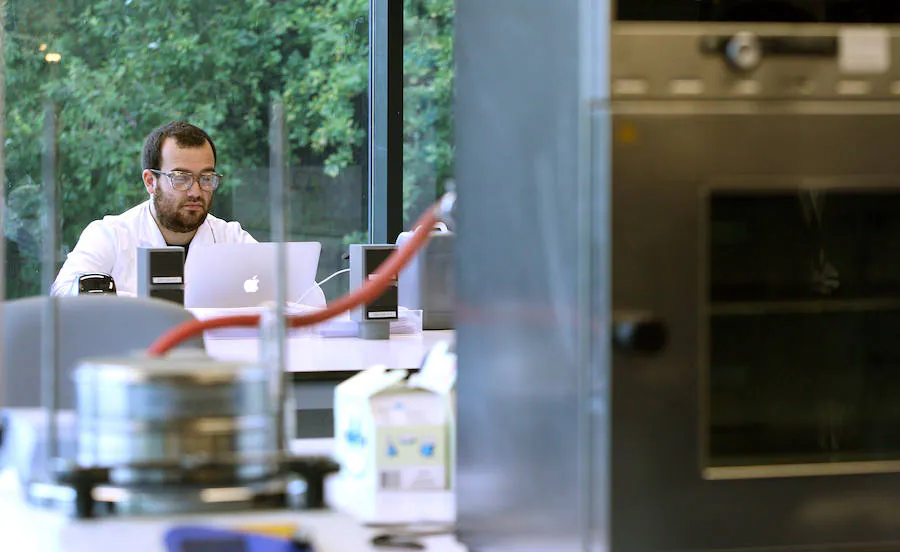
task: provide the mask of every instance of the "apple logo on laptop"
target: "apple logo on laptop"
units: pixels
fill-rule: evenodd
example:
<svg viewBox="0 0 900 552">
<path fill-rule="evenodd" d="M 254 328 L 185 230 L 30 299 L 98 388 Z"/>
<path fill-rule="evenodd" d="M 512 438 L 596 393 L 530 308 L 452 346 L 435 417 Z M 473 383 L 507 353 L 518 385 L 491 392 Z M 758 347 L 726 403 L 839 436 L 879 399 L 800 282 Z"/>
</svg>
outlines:
<svg viewBox="0 0 900 552">
<path fill-rule="evenodd" d="M 255 275 L 251 278 L 246 280 L 243 285 L 244 291 L 247 293 L 257 293 L 259 290 L 259 281 L 258 276 Z"/>
</svg>

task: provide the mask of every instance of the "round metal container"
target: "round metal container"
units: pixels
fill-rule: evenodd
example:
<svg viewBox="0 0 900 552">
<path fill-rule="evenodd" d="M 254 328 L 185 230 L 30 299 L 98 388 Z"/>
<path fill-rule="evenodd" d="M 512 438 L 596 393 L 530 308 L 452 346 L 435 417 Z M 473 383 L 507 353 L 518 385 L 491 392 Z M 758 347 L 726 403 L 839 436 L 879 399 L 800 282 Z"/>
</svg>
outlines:
<svg viewBox="0 0 900 552">
<path fill-rule="evenodd" d="M 262 480 L 277 474 L 276 458 L 278 451 L 275 411 L 271 401 L 267 374 L 262 367 L 215 361 L 206 357 L 158 359 L 136 358 L 93 359 L 84 362 L 74 371 L 78 432 L 78 463 L 83 466 L 112 468 L 112 483 L 133 485 L 169 483 L 186 484 L 219 484 Z"/>
</svg>

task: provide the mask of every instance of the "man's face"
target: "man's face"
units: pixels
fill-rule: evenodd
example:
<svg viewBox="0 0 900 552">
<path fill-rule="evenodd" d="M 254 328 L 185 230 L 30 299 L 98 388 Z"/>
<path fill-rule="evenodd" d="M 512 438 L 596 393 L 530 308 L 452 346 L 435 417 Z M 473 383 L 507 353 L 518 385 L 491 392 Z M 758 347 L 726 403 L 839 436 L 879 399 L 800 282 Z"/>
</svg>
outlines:
<svg viewBox="0 0 900 552">
<path fill-rule="evenodd" d="M 201 189 L 196 178 L 189 190 L 181 191 L 174 189 L 166 175 L 157 175 L 153 198 L 153 202 L 158 222 L 166 228 L 174 232 L 185 233 L 195 231 L 205 220 L 210 209 L 214 192 Z M 200 147 L 180 148 L 173 138 L 166 138 L 161 149 L 162 159 L 160 171 L 167 172 L 175 170 L 192 173 L 197 177 L 202 173 L 215 171 L 215 159 L 210 145 L 206 143 Z"/>
</svg>

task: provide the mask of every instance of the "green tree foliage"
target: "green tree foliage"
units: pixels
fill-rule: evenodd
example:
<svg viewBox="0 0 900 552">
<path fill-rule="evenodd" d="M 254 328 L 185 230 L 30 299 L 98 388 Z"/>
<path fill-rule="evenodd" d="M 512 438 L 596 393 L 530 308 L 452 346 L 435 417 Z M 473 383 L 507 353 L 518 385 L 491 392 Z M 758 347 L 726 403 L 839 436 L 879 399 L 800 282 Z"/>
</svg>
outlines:
<svg viewBox="0 0 900 552">
<path fill-rule="evenodd" d="M 404 211 L 410 224 L 423 207 L 443 191 L 443 185 L 452 175 L 453 146 L 451 116 L 453 81 L 453 34 L 454 2 L 450 0 L 432 0 L 410 1 L 405 1 L 404 81 Z"/>
<path fill-rule="evenodd" d="M 368 0 L 224 0 L 217 2 L 186 2 L 174 0 L 7 0 L 5 41 L 6 71 L 6 169 L 9 212 L 6 229 L 11 263 L 7 263 L 8 296 L 38 293 L 41 132 L 43 99 L 50 96 L 58 106 L 58 174 L 62 253 L 71 248 L 85 224 L 105 214 L 120 212 L 146 197 L 140 182 L 140 147 L 148 130 L 173 119 L 186 119 L 208 130 L 216 138 L 220 172 L 235 176 L 242 169 L 268 166 L 268 109 L 275 96 L 284 99 L 292 165 L 321 165 L 330 176 L 365 159 L 366 131 L 365 109 L 368 80 Z M 451 171 L 452 0 L 406 0 L 406 110 L 405 179 L 407 204 L 411 209 L 421 189 L 436 189 Z M 48 51 L 62 54 L 59 65 L 45 62 Z M 242 185 L 231 178 L 227 186 Z"/>
</svg>

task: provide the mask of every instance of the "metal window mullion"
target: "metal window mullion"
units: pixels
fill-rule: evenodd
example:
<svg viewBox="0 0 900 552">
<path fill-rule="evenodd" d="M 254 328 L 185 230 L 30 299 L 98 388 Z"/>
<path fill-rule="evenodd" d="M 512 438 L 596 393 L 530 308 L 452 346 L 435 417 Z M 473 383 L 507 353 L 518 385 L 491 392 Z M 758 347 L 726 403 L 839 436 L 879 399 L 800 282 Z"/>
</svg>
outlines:
<svg viewBox="0 0 900 552">
<path fill-rule="evenodd" d="M 403 0 L 370 0 L 369 45 L 369 168 L 369 218 L 368 233 L 370 243 L 393 243 L 403 229 L 403 43 L 404 39 Z"/>
</svg>

